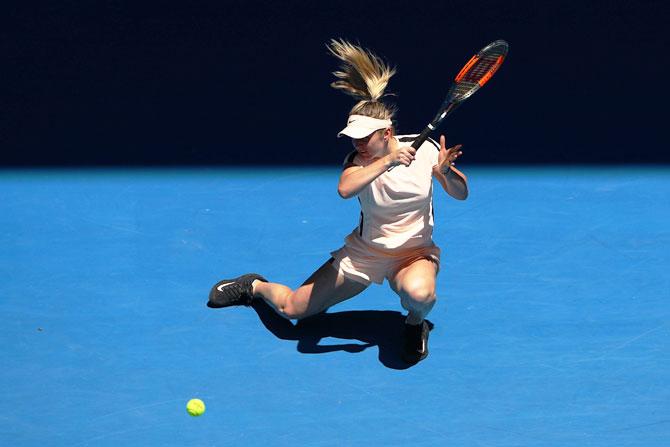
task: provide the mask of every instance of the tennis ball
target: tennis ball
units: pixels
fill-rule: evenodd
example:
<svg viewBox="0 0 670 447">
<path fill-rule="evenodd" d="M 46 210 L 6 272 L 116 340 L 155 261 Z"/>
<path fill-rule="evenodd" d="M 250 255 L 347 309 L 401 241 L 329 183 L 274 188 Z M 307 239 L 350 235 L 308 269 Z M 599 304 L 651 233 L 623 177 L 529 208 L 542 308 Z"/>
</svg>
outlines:
<svg viewBox="0 0 670 447">
<path fill-rule="evenodd" d="M 201 400 L 196 398 L 189 400 L 186 406 L 187 412 L 192 416 L 198 416 L 202 415 L 205 411 L 205 403 Z"/>
</svg>

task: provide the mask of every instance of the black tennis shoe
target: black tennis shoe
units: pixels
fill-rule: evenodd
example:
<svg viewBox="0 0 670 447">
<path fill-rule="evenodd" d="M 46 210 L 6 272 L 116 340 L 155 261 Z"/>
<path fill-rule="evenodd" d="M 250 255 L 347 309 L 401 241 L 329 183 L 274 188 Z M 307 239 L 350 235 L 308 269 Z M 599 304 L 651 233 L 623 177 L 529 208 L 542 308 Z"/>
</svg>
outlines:
<svg viewBox="0 0 670 447">
<path fill-rule="evenodd" d="M 412 325 L 405 323 L 405 335 L 402 357 L 405 362 L 411 364 L 415 364 L 424 359 L 428 356 L 428 342 L 430 327 L 428 323 L 424 320 L 420 325 Z"/>
<path fill-rule="evenodd" d="M 209 299 L 207 306 L 213 308 L 217 308 L 240 305 L 249 306 L 253 299 L 253 289 L 252 285 L 254 280 L 259 280 L 267 283 L 267 280 L 258 274 L 250 273 L 241 276 L 235 279 L 222 280 L 213 286 L 209 294 Z"/>
</svg>

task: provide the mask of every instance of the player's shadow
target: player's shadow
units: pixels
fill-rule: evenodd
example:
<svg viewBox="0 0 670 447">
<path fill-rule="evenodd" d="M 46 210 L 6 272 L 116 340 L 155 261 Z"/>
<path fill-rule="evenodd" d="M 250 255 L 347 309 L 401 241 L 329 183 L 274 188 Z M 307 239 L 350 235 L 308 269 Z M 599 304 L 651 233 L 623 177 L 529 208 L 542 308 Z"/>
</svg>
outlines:
<svg viewBox="0 0 670 447">
<path fill-rule="evenodd" d="M 332 313 L 323 313 L 301 320 L 296 324 L 280 316 L 262 300 L 254 300 L 252 306 L 257 313 L 263 325 L 277 337 L 284 340 L 298 340 L 297 349 L 300 353 L 311 354 L 320 354 L 338 351 L 344 351 L 352 353 L 358 353 L 375 346 L 379 348 L 379 361 L 388 368 L 397 369 L 406 369 L 412 366 L 402 360 L 401 354 L 405 316 L 396 311 L 348 311 Z M 356 341 L 361 343 L 319 344 L 324 338 L 332 338 Z M 434 325 L 429 322 L 431 329 Z"/>
</svg>

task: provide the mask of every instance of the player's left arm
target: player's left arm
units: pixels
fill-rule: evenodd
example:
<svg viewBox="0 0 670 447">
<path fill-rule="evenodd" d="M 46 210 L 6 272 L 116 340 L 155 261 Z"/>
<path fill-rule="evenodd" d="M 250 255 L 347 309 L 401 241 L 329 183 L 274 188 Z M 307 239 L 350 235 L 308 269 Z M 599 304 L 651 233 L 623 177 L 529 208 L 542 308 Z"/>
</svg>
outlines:
<svg viewBox="0 0 670 447">
<path fill-rule="evenodd" d="M 440 150 L 438 158 L 438 164 L 433 167 L 433 175 L 438 181 L 449 195 L 459 200 L 465 200 L 468 196 L 468 189 L 467 178 L 460 170 L 456 169 L 454 163 L 462 154 L 462 145 L 459 144 L 447 149 L 445 135 L 440 135 Z"/>
</svg>

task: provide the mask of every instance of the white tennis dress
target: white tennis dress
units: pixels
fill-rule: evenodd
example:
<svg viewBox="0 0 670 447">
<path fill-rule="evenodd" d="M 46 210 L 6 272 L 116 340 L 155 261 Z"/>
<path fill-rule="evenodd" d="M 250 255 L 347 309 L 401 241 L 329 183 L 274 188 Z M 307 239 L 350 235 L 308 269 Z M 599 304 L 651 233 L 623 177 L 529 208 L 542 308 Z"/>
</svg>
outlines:
<svg viewBox="0 0 670 447">
<path fill-rule="evenodd" d="M 373 282 L 380 283 L 403 267 L 420 258 L 432 259 L 439 267 L 439 250 L 432 241 L 433 225 L 433 209 L 432 196 L 433 192 L 432 169 L 438 163 L 439 145 L 429 138 L 416 153 L 416 157 L 409 167 L 400 165 L 380 175 L 362 190 L 358 194 L 361 210 L 359 225 L 345 239 L 345 245 L 332 253 L 334 259 L 333 266 L 337 268 L 346 276 L 366 284 Z M 395 136 L 401 146 L 409 146 L 417 135 Z M 353 150 L 345 159 L 345 164 L 358 164 L 357 151 Z"/>
</svg>

